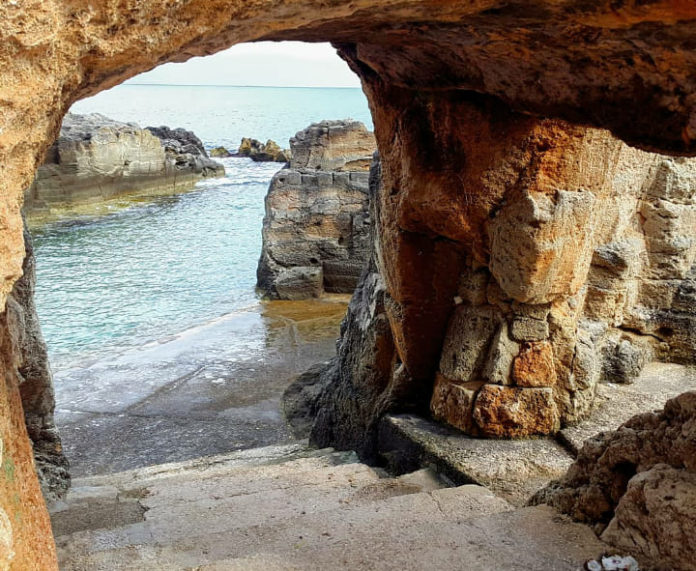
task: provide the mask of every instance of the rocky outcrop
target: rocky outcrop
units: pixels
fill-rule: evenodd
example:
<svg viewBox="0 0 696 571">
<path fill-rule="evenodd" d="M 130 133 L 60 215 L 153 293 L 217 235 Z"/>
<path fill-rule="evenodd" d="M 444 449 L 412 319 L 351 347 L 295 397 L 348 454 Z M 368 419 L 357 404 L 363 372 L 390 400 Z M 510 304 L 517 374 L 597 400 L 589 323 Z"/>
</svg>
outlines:
<svg viewBox="0 0 696 571">
<path fill-rule="evenodd" d="M 210 159 L 202 142 L 193 132 L 180 128 L 172 129 L 166 126 L 159 127 L 149 127 L 145 129 L 159 139 L 165 152 L 165 172 L 171 174 L 175 170 L 180 172 L 188 172 L 201 177 L 224 176 L 224 168 L 222 164 Z"/>
<path fill-rule="evenodd" d="M 55 399 L 46 345 L 42 335 L 34 300 L 36 273 L 31 234 L 25 230 L 25 242 L 26 252 L 23 268 L 23 275 L 16 283 L 8 300 L 7 311 L 7 322 L 15 356 L 16 377 L 18 381 L 27 430 L 33 446 L 35 463 L 44 497 L 50 501 L 58 500 L 66 493 L 70 483 L 69 467 L 54 420 Z"/>
<path fill-rule="evenodd" d="M 265 144 L 255 139 L 247 138 L 243 138 L 238 149 L 236 156 L 249 158 L 256 162 L 279 162 L 286 163 L 290 160 L 291 152 L 285 149 L 281 149 L 279 145 L 274 141 L 269 139 Z"/>
<path fill-rule="evenodd" d="M 227 158 L 233 156 L 233 154 L 229 152 L 226 148 L 222 146 L 218 146 L 210 150 L 209 155 L 214 158 Z"/>
<path fill-rule="evenodd" d="M 64 119 L 60 135 L 49 150 L 43 165 L 39 167 L 35 180 L 25 193 L 24 209 L 29 215 L 78 203 L 98 201 L 126 193 L 168 188 L 173 190 L 190 186 L 203 177 L 224 175 L 224 167 L 209 158 L 200 140 L 190 131 L 162 127 L 142 129 L 136 125 L 117 122 L 99 114 L 83 115 L 68 114 Z"/>
<path fill-rule="evenodd" d="M 695 306 L 683 302 L 693 289 L 692 270 L 696 244 L 695 160 L 668 158 L 630 148 L 602 131 L 520 116 L 475 96 L 457 96 L 439 106 L 434 100 L 412 103 L 407 93 L 395 93 L 386 99 L 396 101 L 394 111 L 376 119 L 395 128 L 384 140 L 383 175 L 377 230 L 377 255 L 372 263 L 374 278 L 358 287 L 339 345 L 339 366 L 321 373 L 326 380 L 312 434 L 320 443 L 356 446 L 368 456 L 375 416 L 386 410 L 423 412 L 428 400 L 433 416 L 472 435 L 501 438 L 553 433 L 586 417 L 591 411 L 599 380 L 630 381 L 653 358 L 693 363 Z M 382 310 L 390 332 L 372 343 L 393 346 L 393 354 L 378 367 L 364 354 L 361 337 L 371 324 L 354 325 L 354 314 L 381 320 Z M 657 332 L 656 313 L 682 323 L 678 330 Z M 385 284 L 379 305 L 365 292 L 369 282 Z M 647 214 L 657 203 L 668 214 L 653 223 Z M 458 120 L 445 145 L 441 143 L 442 125 L 452 124 Z M 350 356 L 340 361 L 341 347 L 349 347 Z M 354 388 L 369 386 L 365 395 Z"/>
<path fill-rule="evenodd" d="M 610 544 L 638 555 L 653 568 L 668 570 L 674 569 L 687 570 L 696 569 L 693 555 L 696 549 L 693 527 L 696 520 L 696 393 L 690 392 L 670 400 L 663 411 L 636 416 L 615 432 L 603 433 L 587 441 L 565 477 L 539 492 L 532 500 L 533 504 L 548 503 L 579 521 L 592 524 L 603 540 Z"/>
<path fill-rule="evenodd" d="M 377 423 L 382 413 L 387 411 L 393 403 L 389 386 L 393 371 L 398 365 L 395 361 L 395 348 L 386 308 L 388 297 L 384 280 L 378 268 L 376 227 L 372 226 L 369 258 L 358 285 L 354 292 L 341 328 L 340 340 L 337 345 L 337 356 L 324 366 L 310 369 L 288 388 L 283 397 L 284 409 L 290 423 L 300 435 L 309 434 L 311 440 L 319 446 L 329 445 L 358 451 L 364 459 L 374 460 Z M 380 161 L 376 160 L 372 166 L 369 179 L 370 215 L 374 220 L 378 217 L 381 170 Z"/>
<path fill-rule="evenodd" d="M 263 248 L 257 272 L 257 285 L 266 296 L 276 299 L 299 299 L 317 297 L 325 293 L 353 293 L 369 254 L 370 228 L 371 222 L 368 205 L 368 169 L 375 146 L 374 136 L 361 123 L 352 121 L 323 121 L 300 132 L 290 141 L 292 157 L 289 167 L 278 172 L 272 180 L 266 199 L 266 214 L 263 225 Z"/>
</svg>

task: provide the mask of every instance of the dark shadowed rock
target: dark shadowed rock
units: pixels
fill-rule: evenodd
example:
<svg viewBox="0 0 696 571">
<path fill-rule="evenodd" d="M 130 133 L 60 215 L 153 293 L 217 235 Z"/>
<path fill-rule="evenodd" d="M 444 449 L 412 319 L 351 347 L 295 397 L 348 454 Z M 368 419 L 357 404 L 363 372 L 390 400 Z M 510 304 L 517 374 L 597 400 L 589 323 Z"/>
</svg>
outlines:
<svg viewBox="0 0 696 571">
<path fill-rule="evenodd" d="M 55 398 L 46 345 L 44 341 L 39 322 L 34 299 L 36 275 L 36 266 L 31 235 L 26 230 L 24 236 L 26 251 L 23 267 L 24 275 L 16 282 L 8 301 L 8 323 L 16 357 L 15 361 L 20 382 L 20 391 L 28 433 L 33 445 L 35 463 L 43 494 L 47 501 L 53 501 L 64 496 L 70 485 L 69 464 L 64 455 L 60 437 L 54 421 Z"/>
<path fill-rule="evenodd" d="M 224 167 L 219 163 L 210 159 L 201 140 L 192 132 L 181 128 L 172 129 L 166 126 L 146 127 L 147 130 L 160 139 L 169 160 L 173 162 L 176 169 L 187 170 L 203 176 L 224 176 Z"/>
</svg>

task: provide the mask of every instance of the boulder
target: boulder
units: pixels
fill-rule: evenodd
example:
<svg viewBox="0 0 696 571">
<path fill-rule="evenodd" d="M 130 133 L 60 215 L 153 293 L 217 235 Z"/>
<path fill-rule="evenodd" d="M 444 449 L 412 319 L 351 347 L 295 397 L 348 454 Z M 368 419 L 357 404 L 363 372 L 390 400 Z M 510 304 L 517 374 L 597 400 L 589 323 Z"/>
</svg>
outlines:
<svg viewBox="0 0 696 571">
<path fill-rule="evenodd" d="M 215 158 L 227 158 L 233 156 L 224 146 L 220 146 L 210 149 L 209 156 Z"/>
<path fill-rule="evenodd" d="M 241 142 L 236 156 L 249 158 L 256 162 L 279 162 L 286 163 L 290 160 L 291 152 L 282 148 L 274 141 L 270 139 L 264 144 L 255 139 L 247 138 L 243 138 Z"/>
<path fill-rule="evenodd" d="M 696 392 L 688 392 L 668 401 L 663 411 L 635 416 L 616 431 L 602 433 L 586 441 L 566 475 L 536 494 L 530 503 L 548 503 L 579 521 L 591 524 L 604 541 L 638 556 L 651 568 L 664 570 L 673 569 L 694 570 L 696 566 L 693 556 L 696 549 L 693 527 L 696 520 Z"/>
<path fill-rule="evenodd" d="M 332 165 L 339 165 L 339 170 L 307 167 L 307 149 L 312 148 L 313 157 L 330 156 L 355 157 L 363 153 L 362 142 L 367 129 L 358 122 L 324 122 L 318 125 L 333 125 L 340 137 L 330 137 L 315 124 L 297 134 L 291 141 L 293 157 L 289 166 L 278 172 L 273 178 L 266 197 L 266 214 L 263 225 L 263 246 L 257 272 L 257 285 L 267 297 L 277 299 L 303 299 L 320 296 L 324 293 L 353 293 L 369 255 L 371 218 L 369 214 L 368 175 L 363 163 L 350 162 L 355 170 L 346 170 L 346 163 L 333 159 Z M 349 133 L 355 133 L 356 147 L 352 148 L 349 144 L 353 139 Z M 331 162 L 327 159 L 322 165 L 326 167 Z M 333 145 L 340 145 L 338 151 Z"/>
</svg>

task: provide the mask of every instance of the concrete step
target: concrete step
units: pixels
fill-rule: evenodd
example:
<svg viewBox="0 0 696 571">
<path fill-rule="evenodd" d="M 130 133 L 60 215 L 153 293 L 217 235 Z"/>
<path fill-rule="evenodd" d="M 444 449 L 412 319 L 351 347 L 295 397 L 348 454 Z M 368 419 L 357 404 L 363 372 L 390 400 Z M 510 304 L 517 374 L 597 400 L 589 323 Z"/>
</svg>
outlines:
<svg viewBox="0 0 696 571">
<path fill-rule="evenodd" d="M 332 567 L 361 570 L 458 569 L 577 569 L 604 549 L 589 529 L 566 521 L 547 508 L 526 508 L 519 510 L 484 487 L 472 485 L 446 489 L 436 474 L 427 468 L 394 479 L 355 461 L 354 456 L 334 452 L 287 449 L 250 452 L 79 480 L 65 502 L 54 506 L 52 516 L 62 571 L 102 570 L 285 569 L 317 570 Z"/>
<path fill-rule="evenodd" d="M 353 451 L 339 452 L 329 449 L 317 449 L 309 447 L 307 440 L 301 440 L 295 443 L 242 450 L 213 456 L 207 456 L 190 460 L 154 465 L 121 472 L 77 478 L 73 480 L 76 487 L 90 487 L 106 485 L 127 486 L 130 482 L 140 485 L 150 481 L 173 478 L 185 478 L 188 473 L 196 480 L 222 472 L 228 473 L 233 470 L 245 471 L 260 466 L 282 464 L 293 460 L 305 458 L 314 459 L 321 465 L 334 465 L 358 462 L 358 456 Z"/>
<path fill-rule="evenodd" d="M 588 528 L 567 521 L 548 508 L 527 508 L 511 511 L 511 506 L 477 485 L 454 488 L 394 497 L 356 506 L 348 505 L 331 510 L 304 514 L 282 521 L 246 527 L 229 526 L 225 531 L 212 532 L 204 527 L 180 529 L 182 522 L 170 521 L 169 530 L 153 528 L 151 536 L 116 548 L 106 537 L 92 537 L 92 549 L 86 552 L 77 545 L 60 545 L 61 570 L 161 569 L 286 569 L 317 570 L 331 568 L 362 570 L 471 569 L 524 570 L 577 570 L 585 560 L 596 557 L 605 548 Z"/>
</svg>

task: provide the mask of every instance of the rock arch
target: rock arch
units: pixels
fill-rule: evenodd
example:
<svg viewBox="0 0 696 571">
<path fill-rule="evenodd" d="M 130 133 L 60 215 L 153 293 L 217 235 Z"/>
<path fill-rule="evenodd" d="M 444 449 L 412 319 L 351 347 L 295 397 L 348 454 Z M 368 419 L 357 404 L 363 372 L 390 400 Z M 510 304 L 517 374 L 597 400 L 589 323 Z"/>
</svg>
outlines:
<svg viewBox="0 0 696 571">
<path fill-rule="evenodd" d="M 353 304 L 341 351 L 333 370 L 340 380 L 324 391 L 322 412 L 315 426 L 315 439 L 350 445 L 364 441 L 380 412 L 391 407 L 421 407 L 429 402 L 435 373 L 439 371 L 443 407 L 454 401 L 466 407 L 474 392 L 486 391 L 487 408 L 501 412 L 493 420 L 473 410 L 461 423 L 474 419 L 478 426 L 527 426 L 522 432 L 489 435 L 512 435 L 552 431 L 565 416 L 584 409 L 583 388 L 572 370 L 587 343 L 572 324 L 579 302 L 577 298 L 598 243 L 590 230 L 596 199 L 610 200 L 611 170 L 605 159 L 640 161 L 602 127 L 631 144 L 675 154 L 696 154 L 696 51 L 692 39 L 696 8 L 689 1 L 524 1 L 371 0 L 146 0 L 16 0 L 0 5 L 0 226 L 0 309 L 21 273 L 24 251 L 20 210 L 22 194 L 71 103 L 162 63 L 212 53 L 243 41 L 270 40 L 332 41 L 361 78 L 371 106 L 382 157 L 383 188 L 377 210 L 381 228 L 372 268 L 359 292 L 366 304 Z M 4 383 L 0 389 L 5 463 L 9 457 L 17 468 L 0 497 L 0 508 L 13 517 L 14 565 L 31 562 L 50 567 L 54 558 L 47 543 L 48 523 L 34 478 L 18 393 L 18 350 L 5 314 L 1 329 Z M 567 367 L 566 384 L 523 387 L 547 416 L 535 427 L 538 416 L 511 418 L 503 404 L 521 399 L 504 384 L 483 388 L 466 359 L 449 364 L 440 357 L 444 342 L 458 331 L 456 320 L 448 324 L 457 304 L 478 324 L 473 346 L 493 344 L 505 355 L 507 341 L 521 344 L 527 358 L 519 367 L 534 377 L 549 357 L 548 336 L 556 363 Z M 505 237 L 526 223 L 540 239 L 528 246 Z M 498 287 L 465 287 L 481 268 L 488 268 Z M 353 375 L 350 359 L 370 350 L 369 375 Z M 669 166 L 649 165 L 641 180 L 653 180 Z M 560 250 L 538 247 L 544 237 L 565 244 Z M 517 248 L 533 252 L 531 265 Z M 490 369 L 486 381 L 501 372 Z M 604 163 L 604 170 L 585 167 Z"/>
</svg>

